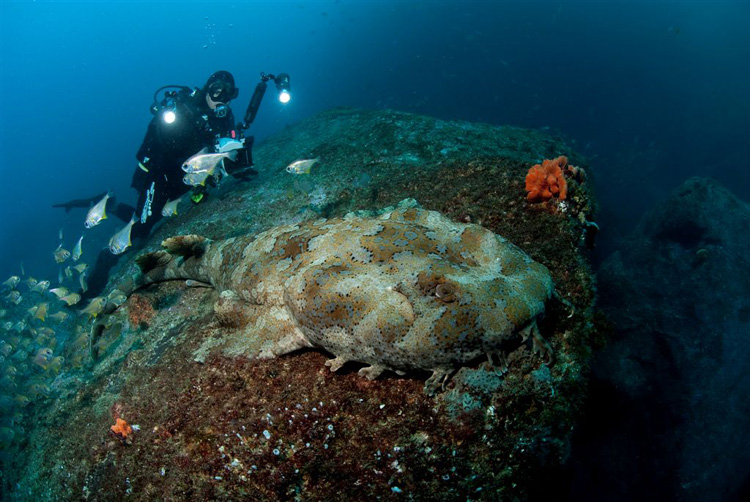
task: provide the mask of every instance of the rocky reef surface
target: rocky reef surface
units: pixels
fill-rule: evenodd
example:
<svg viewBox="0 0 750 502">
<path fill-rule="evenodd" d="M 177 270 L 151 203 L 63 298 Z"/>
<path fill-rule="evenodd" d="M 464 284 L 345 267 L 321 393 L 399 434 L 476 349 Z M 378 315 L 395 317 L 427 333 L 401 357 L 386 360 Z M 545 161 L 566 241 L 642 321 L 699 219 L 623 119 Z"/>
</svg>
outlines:
<svg viewBox="0 0 750 502">
<path fill-rule="evenodd" d="M 750 493 L 750 373 L 747 362 L 750 357 L 750 271 L 750 207 L 713 179 L 690 178 L 644 218 L 618 250 L 605 261 L 599 273 L 602 309 L 616 328 L 610 344 L 594 358 L 591 400 L 598 405 L 590 406 L 575 453 L 578 475 L 573 490 L 577 499 L 638 500 L 748 500 Z"/>
<path fill-rule="evenodd" d="M 334 374 L 324 364 L 330 356 L 317 349 L 304 349 L 269 360 L 212 349 L 233 344 L 244 334 L 226 311 L 214 313 L 221 293 L 210 287 L 188 287 L 184 281 L 163 282 L 135 292 L 90 335 L 82 368 L 64 371 L 54 384 L 54 400 L 31 405 L 33 426 L 4 467 L 4 494 L 11 500 L 351 500 L 520 500 L 557 491 L 557 474 L 568 459 L 571 434 L 584 397 L 586 364 L 599 334 L 593 308 L 596 286 L 585 255 L 586 232 L 595 210 L 591 186 L 582 169 L 567 181 L 567 199 L 533 203 L 526 199 L 525 176 L 532 165 L 564 154 L 580 168 L 589 168 L 563 141 L 538 131 L 441 120 L 401 112 L 334 109 L 290 127 L 255 147 L 256 177 L 244 182 L 226 178 L 204 202 L 160 225 L 144 249 L 126 254 L 111 275 L 112 287 L 133 271 L 136 255 L 157 250 L 163 238 L 195 233 L 216 240 L 254 234 L 281 225 L 342 216 L 352 211 L 375 215 L 409 199 L 456 222 L 478 224 L 509 240 L 550 271 L 556 294 L 536 324 L 553 357 L 540 357 L 520 334 L 509 341 L 506 354 L 489 361 L 485 356 L 461 365 L 444 390 L 431 397 L 422 391 L 429 373 L 411 370 L 400 376 L 389 371 L 372 381 L 357 374 L 362 365 L 350 362 Z M 319 157 L 310 174 L 295 175 L 284 170 L 292 161 Z"/>
</svg>

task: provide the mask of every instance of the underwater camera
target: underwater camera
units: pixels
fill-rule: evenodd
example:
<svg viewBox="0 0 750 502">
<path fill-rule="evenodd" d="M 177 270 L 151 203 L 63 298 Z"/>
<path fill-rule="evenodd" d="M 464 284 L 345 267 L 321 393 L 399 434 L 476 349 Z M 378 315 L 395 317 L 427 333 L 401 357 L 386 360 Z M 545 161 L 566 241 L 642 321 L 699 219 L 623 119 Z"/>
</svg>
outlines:
<svg viewBox="0 0 750 502">
<path fill-rule="evenodd" d="M 150 108 L 150 112 L 154 115 L 160 114 L 161 118 L 167 124 L 173 124 L 177 118 L 177 102 L 182 94 L 187 94 L 191 95 L 197 91 L 191 91 L 190 87 L 175 85 L 168 85 L 158 88 L 154 94 L 153 101 Z M 159 93 L 166 89 L 179 89 L 166 91 L 163 99 L 159 101 Z M 224 112 L 226 116 L 226 109 Z"/>
</svg>

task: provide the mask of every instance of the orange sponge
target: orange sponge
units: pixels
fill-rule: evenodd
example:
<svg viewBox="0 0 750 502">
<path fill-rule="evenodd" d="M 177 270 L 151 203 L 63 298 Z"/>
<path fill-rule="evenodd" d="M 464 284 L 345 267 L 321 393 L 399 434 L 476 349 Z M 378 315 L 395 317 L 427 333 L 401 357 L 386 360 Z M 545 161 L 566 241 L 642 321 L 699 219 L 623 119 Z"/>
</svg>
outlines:
<svg viewBox="0 0 750 502">
<path fill-rule="evenodd" d="M 548 200 L 555 197 L 562 201 L 566 198 L 567 186 L 563 173 L 563 169 L 568 165 L 568 159 L 564 155 L 551 160 L 544 160 L 542 164 L 536 164 L 530 168 L 526 177 L 526 183 L 527 199 L 532 202 L 540 202 Z"/>
<path fill-rule="evenodd" d="M 111 426 L 111 430 L 117 435 L 124 439 L 128 437 L 132 433 L 132 429 L 130 425 L 124 420 L 120 418 L 116 418 L 116 425 Z"/>
</svg>

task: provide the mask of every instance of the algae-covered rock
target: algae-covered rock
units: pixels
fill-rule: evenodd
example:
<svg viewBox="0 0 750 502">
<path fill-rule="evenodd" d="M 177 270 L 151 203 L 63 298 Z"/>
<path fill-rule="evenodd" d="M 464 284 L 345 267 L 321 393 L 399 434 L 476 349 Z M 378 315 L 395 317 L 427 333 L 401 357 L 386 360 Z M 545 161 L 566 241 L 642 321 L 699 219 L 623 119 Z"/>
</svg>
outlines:
<svg viewBox="0 0 750 502">
<path fill-rule="evenodd" d="M 59 400 L 37 411 L 37 425 L 29 436 L 30 454 L 10 474 L 18 500 L 55 494 L 64 499 L 119 500 L 127 494 L 131 499 L 324 500 L 376 499 L 469 500 L 525 499 L 538 493 L 541 480 L 564 463 L 584 384 L 583 376 L 592 334 L 593 280 L 582 247 L 595 205 L 587 181 L 569 179 L 568 198 L 536 204 L 527 202 L 523 179 L 531 165 L 563 155 L 581 164 L 563 142 L 536 131 L 441 120 L 399 112 L 336 109 L 294 125 L 255 147 L 257 177 L 245 182 L 227 179 L 203 203 L 159 227 L 145 249 L 126 257 L 110 278 L 110 286 L 135 294 L 91 329 L 94 347 L 84 370 L 72 371 L 58 382 Z M 408 351 L 388 353 L 401 326 L 385 318 L 387 338 L 341 344 L 340 335 L 353 336 L 352 324 L 382 327 L 369 311 L 400 312 L 399 322 L 424 322 L 424 338 L 412 340 Z M 267 334 L 272 324 L 302 332 L 311 347 L 270 359 L 256 358 L 243 337 Z M 338 256 L 342 262 L 336 270 L 312 264 L 300 284 L 291 279 L 260 284 L 270 271 L 304 270 L 294 259 L 314 246 L 332 246 L 325 259 Z M 197 282 L 171 281 L 146 286 L 134 257 L 152 252 L 139 262 L 150 279 L 188 278 L 153 270 L 188 266 L 200 270 L 199 257 L 214 261 L 212 274 L 193 274 Z M 377 278 L 399 277 L 399 284 L 380 300 L 371 296 L 382 283 L 357 273 L 347 283 L 346 272 L 378 261 L 387 266 Z M 483 274 L 509 274 L 521 263 L 538 271 L 537 279 L 522 274 L 504 286 L 482 287 Z M 454 344 L 442 359 L 419 365 L 410 354 L 430 354 L 432 337 L 441 333 Z M 521 260 L 484 263 L 481 252 L 491 241 L 510 246 Z M 457 373 L 432 397 L 422 391 L 429 374 L 421 370 Z M 339 275 L 324 304 L 303 293 L 332 277 L 326 270 Z M 505 312 L 493 319 L 493 310 L 471 316 L 460 309 L 479 298 Z M 246 260 L 255 239 L 270 236 L 267 261 Z M 308 174 L 291 174 L 284 168 L 294 160 L 320 158 Z M 139 426 L 125 441 L 110 431 L 116 417 Z M 213 256 L 204 246 L 211 242 L 241 242 L 246 246 Z M 499 325 L 499 344 L 462 340 Z M 359 361 L 387 371 L 374 380 L 361 378 Z M 232 273 L 260 277 L 248 288 L 232 286 Z M 199 235 L 208 240 L 166 240 L 166 251 L 159 251 L 161 241 L 177 235 Z M 512 303 L 510 291 L 529 293 L 531 304 Z M 527 340 L 527 326 L 533 320 L 540 330 Z M 433 223 L 449 229 L 442 244 Z M 337 356 L 334 374 L 324 364 L 330 355 Z M 342 233 L 326 241 L 327 224 Z M 433 261 L 454 252 L 450 266 Z M 421 209 L 396 206 L 411 198 Z M 370 255 L 356 254 L 361 239 Z M 329 338 L 314 338 L 319 325 Z M 349 301 L 352 294 L 365 296 L 360 303 Z M 347 224 L 353 239 L 344 238 Z"/>
</svg>

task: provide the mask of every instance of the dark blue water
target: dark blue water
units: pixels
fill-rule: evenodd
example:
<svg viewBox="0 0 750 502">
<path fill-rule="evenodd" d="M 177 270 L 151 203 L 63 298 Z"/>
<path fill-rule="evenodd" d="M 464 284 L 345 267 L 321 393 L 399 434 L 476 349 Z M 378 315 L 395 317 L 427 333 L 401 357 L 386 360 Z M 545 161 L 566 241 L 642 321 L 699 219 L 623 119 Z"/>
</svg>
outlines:
<svg viewBox="0 0 750 502">
<path fill-rule="evenodd" d="M 234 110 L 241 115 L 261 72 L 289 72 L 295 97 L 285 108 L 267 96 L 251 132 L 260 139 L 321 110 L 340 105 L 407 110 L 445 118 L 549 129 L 570 139 L 578 151 L 590 157 L 610 235 L 624 230 L 648 207 L 691 174 L 714 175 L 742 197 L 749 187 L 744 160 L 750 136 L 750 3 L 739 2 L 332 2 L 179 3 L 2 2 L 2 100 L 0 277 L 21 273 L 54 280 L 59 272 L 52 258 L 61 226 L 69 250 L 83 231 L 84 210 L 68 214 L 50 207 L 52 203 L 112 190 L 120 200 L 134 202 L 137 194 L 129 187 L 137 150 L 151 116 L 148 111 L 154 89 L 164 84 L 202 86 L 209 74 L 221 68 L 233 72 L 241 91 Z M 118 220 L 97 231 L 107 235 L 122 225 Z"/>
</svg>

